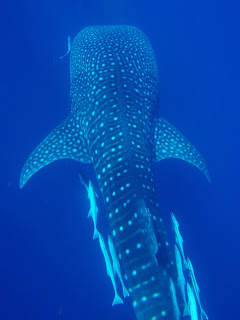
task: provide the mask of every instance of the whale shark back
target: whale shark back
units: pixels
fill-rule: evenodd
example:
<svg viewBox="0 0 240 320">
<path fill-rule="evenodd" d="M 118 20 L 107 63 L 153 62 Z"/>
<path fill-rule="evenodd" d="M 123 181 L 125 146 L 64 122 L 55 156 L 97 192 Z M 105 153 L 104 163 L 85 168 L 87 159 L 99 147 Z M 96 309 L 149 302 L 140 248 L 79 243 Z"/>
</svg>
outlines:
<svg viewBox="0 0 240 320">
<path fill-rule="evenodd" d="M 124 285 L 130 294 L 135 312 L 138 320 L 173 319 L 173 307 L 169 285 L 169 278 L 176 283 L 177 279 L 175 260 L 161 216 L 158 199 L 155 189 L 152 163 L 168 157 L 176 157 L 193 164 L 209 177 L 204 160 L 188 140 L 167 122 L 156 116 L 159 100 L 158 75 L 156 63 L 151 45 L 146 37 L 139 29 L 129 26 L 101 26 L 84 28 L 75 38 L 71 50 L 70 66 L 71 84 L 71 112 L 68 118 L 54 130 L 31 154 L 24 166 L 21 175 L 20 186 L 22 187 L 33 174 L 46 165 L 58 159 L 69 158 L 93 165 L 105 204 L 112 241 L 123 276 Z M 185 308 L 180 298 L 179 307 L 181 311 Z"/>
</svg>

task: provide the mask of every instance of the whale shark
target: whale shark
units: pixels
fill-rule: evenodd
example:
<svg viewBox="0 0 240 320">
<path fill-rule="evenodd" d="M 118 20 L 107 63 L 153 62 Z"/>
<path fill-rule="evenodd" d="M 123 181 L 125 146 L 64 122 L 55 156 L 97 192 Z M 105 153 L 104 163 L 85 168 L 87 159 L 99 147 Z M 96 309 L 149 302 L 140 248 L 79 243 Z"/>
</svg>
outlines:
<svg viewBox="0 0 240 320">
<path fill-rule="evenodd" d="M 70 55 L 70 76 L 71 86 L 70 90 L 71 110 L 70 115 L 43 140 L 30 155 L 23 167 L 20 179 L 20 189 L 24 186 L 31 176 L 45 166 L 57 160 L 66 158 L 89 164 L 93 166 L 105 205 L 108 221 L 112 246 L 117 257 L 125 287 L 129 294 L 137 320 L 175 319 L 176 299 L 178 299 L 178 308 L 182 314 L 185 307 L 178 284 L 178 277 L 175 258 L 161 214 L 160 205 L 154 183 L 153 164 L 167 158 L 176 158 L 181 159 L 195 166 L 210 180 L 209 174 L 204 160 L 199 152 L 179 131 L 166 120 L 159 116 L 159 89 L 158 70 L 152 47 L 145 34 L 136 27 L 124 25 L 115 26 L 99 26 L 87 27 L 78 33 L 71 46 Z M 176 292 L 173 305 L 170 281 L 175 284 Z"/>
</svg>

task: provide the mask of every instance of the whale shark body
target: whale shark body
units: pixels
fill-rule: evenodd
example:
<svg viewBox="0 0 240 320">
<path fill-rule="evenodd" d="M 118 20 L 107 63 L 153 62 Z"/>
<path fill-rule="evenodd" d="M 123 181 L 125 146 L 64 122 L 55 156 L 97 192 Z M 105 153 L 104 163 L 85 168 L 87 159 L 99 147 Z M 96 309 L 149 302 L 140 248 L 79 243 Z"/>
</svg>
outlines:
<svg viewBox="0 0 240 320">
<path fill-rule="evenodd" d="M 173 251 L 169 243 L 167 234 L 161 216 L 157 194 L 155 190 L 152 164 L 168 157 L 175 157 L 191 163 L 203 172 L 209 180 L 209 175 L 204 161 L 199 153 L 181 133 L 165 120 L 158 117 L 157 112 L 159 101 L 158 72 L 152 48 L 146 36 L 137 28 L 130 26 L 100 26 L 85 28 L 77 35 L 72 44 L 70 62 L 71 88 L 71 112 L 68 118 L 52 131 L 42 143 L 35 149 L 26 162 L 21 173 L 20 185 L 21 189 L 31 176 L 44 166 L 58 159 L 67 158 L 93 165 L 105 204 L 113 246 L 120 266 L 124 284 L 129 293 L 138 320 L 174 319 L 174 309 L 169 284 L 170 278 L 175 284 L 177 298 L 181 295 L 177 286 L 177 269 Z M 178 305 L 181 313 L 185 308 L 183 299 L 179 298 Z"/>
</svg>

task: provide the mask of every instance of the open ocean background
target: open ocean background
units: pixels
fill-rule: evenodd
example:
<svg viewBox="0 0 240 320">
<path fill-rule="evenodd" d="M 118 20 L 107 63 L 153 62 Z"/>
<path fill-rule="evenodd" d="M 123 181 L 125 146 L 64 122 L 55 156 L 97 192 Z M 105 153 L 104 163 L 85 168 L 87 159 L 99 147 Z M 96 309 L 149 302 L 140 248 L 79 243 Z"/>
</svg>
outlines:
<svg viewBox="0 0 240 320">
<path fill-rule="evenodd" d="M 165 160 L 155 166 L 155 177 L 164 218 L 169 228 L 171 210 L 177 216 L 184 241 L 185 254 L 192 260 L 201 294 L 202 304 L 210 320 L 240 320 L 240 272 L 240 192 L 239 150 L 240 92 L 240 5 L 238 1 L 186 0 L 178 1 L 101 0 L 64 0 L 18 1 L 14 0 L 0 2 L 0 61 L 1 65 L 0 80 L 0 153 L 0 320 L 77 320 L 84 319 L 111 320 L 135 320 L 131 304 L 128 300 L 122 305 L 112 307 L 113 290 L 97 240 L 92 240 L 93 229 L 92 222 L 87 216 L 89 205 L 86 192 L 78 178 L 79 169 L 96 182 L 92 167 L 68 160 L 55 162 L 37 173 L 21 191 L 18 186 L 21 169 L 30 153 L 70 112 L 69 92 L 70 88 L 69 57 L 58 59 L 67 52 L 67 36 L 73 37 L 86 26 L 105 24 L 128 24 L 137 26 L 147 35 L 153 47 L 159 68 L 160 90 L 161 99 L 159 113 L 183 133 L 197 148 L 206 160 L 212 180 L 210 185 L 200 172 L 192 166 L 179 160 Z M 99 210 L 100 230 L 107 232 L 105 215 L 102 199 Z"/>
</svg>

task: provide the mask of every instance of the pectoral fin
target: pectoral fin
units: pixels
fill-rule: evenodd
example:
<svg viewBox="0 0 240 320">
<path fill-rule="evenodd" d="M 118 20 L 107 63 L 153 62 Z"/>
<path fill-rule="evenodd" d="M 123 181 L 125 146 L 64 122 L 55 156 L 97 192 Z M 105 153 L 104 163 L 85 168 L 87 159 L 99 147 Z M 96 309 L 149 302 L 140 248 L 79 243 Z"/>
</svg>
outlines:
<svg viewBox="0 0 240 320">
<path fill-rule="evenodd" d="M 75 115 L 70 115 L 67 119 L 63 121 L 60 125 L 55 128 L 31 154 L 24 165 L 21 173 L 20 184 L 20 189 L 24 186 L 30 177 L 39 170 L 50 163 L 57 160 L 65 158 L 72 159 L 82 162 L 87 163 L 91 163 L 91 159 L 88 153 L 86 143 L 80 125 L 79 117 L 73 116 Z"/>
<path fill-rule="evenodd" d="M 186 161 L 192 164 L 204 173 L 204 174 L 210 183 L 209 174 L 204 160 L 200 154 L 197 150 L 182 134 L 163 118 L 159 118 L 161 119 L 156 119 L 156 122 L 154 130 L 154 154 L 156 162 L 169 157 L 178 158 Z"/>
</svg>

